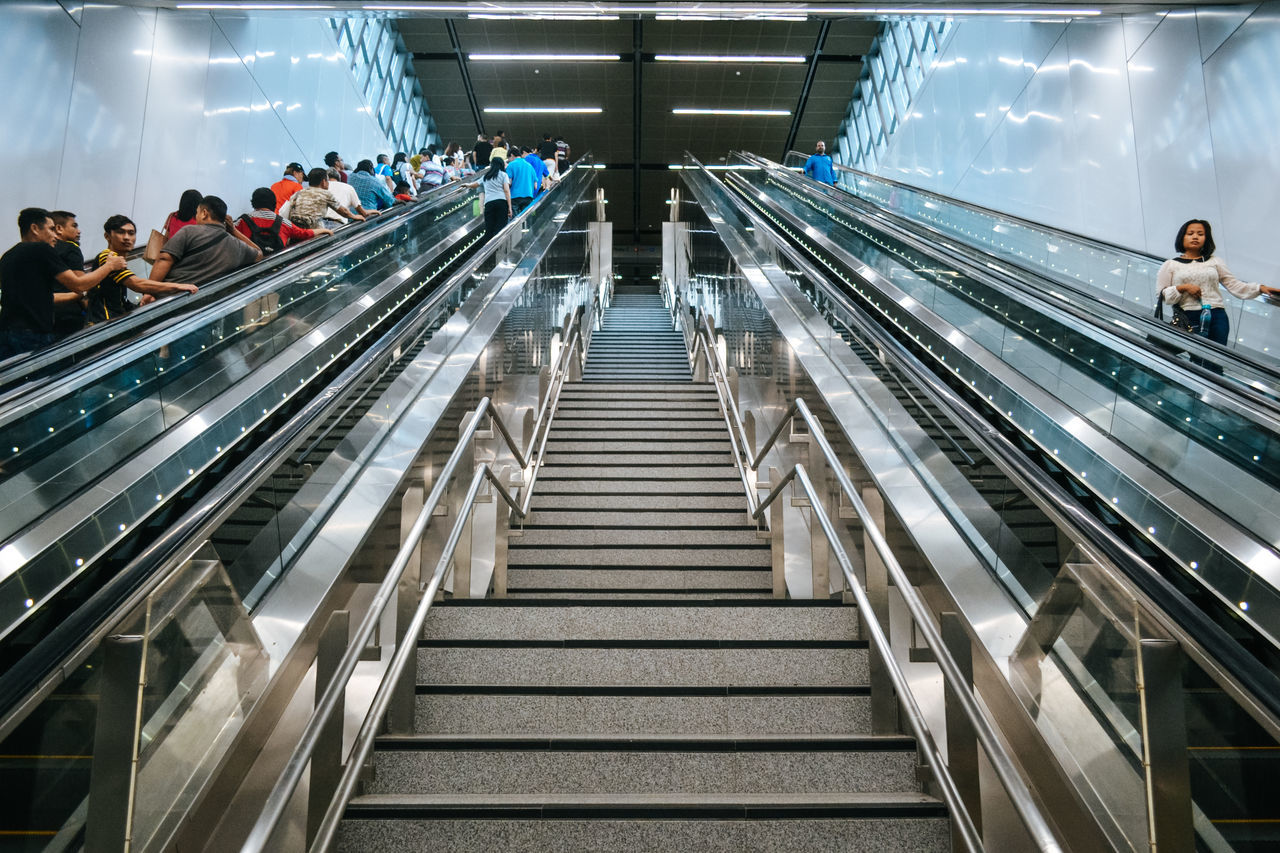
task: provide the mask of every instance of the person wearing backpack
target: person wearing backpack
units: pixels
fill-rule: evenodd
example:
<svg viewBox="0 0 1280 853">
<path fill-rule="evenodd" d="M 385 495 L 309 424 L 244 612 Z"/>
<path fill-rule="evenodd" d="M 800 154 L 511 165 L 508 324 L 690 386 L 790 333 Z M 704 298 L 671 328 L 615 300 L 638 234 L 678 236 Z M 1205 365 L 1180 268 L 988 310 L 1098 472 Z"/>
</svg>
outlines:
<svg viewBox="0 0 1280 853">
<path fill-rule="evenodd" d="M 237 230 L 261 249 L 264 257 L 283 250 L 289 243 L 310 239 L 315 236 L 332 234 L 332 230 L 325 228 L 310 229 L 299 227 L 274 211 L 276 196 L 271 188 L 261 187 L 253 191 L 251 196 L 252 212 L 241 215 L 236 224 Z"/>
</svg>

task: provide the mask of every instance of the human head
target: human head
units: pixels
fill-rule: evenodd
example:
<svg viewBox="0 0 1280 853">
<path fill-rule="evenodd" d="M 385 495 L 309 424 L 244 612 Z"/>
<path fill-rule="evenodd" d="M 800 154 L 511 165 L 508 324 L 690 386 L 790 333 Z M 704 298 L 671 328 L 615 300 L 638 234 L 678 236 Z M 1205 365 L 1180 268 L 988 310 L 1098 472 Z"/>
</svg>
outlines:
<svg viewBox="0 0 1280 853">
<path fill-rule="evenodd" d="M 426 155 L 434 157 L 437 152 L 437 148 L 435 144 L 431 144 L 427 146 L 425 151 Z"/>
<path fill-rule="evenodd" d="M 454 156 L 462 149 L 459 143 L 455 141 L 448 144 L 444 152 L 446 156 Z"/>
<path fill-rule="evenodd" d="M 81 231 L 76 220 L 76 214 L 63 210 L 50 211 L 50 216 L 53 222 L 59 240 L 78 241 L 81 235 Z"/>
<path fill-rule="evenodd" d="M 418 155 L 424 157 L 429 155 L 428 148 L 424 147 L 418 151 Z"/>
<path fill-rule="evenodd" d="M 491 157 L 489 166 L 484 176 L 485 179 L 495 178 L 498 173 L 505 171 L 505 162 L 503 158 L 498 156 Z"/>
<path fill-rule="evenodd" d="M 403 194 L 408 194 L 410 189 L 409 184 L 403 181 L 400 181 L 395 184 L 394 193 L 398 195 Z"/>
<path fill-rule="evenodd" d="M 308 172 L 306 177 L 308 185 L 312 187 L 327 187 L 328 183 L 328 174 L 326 168 L 317 167 L 312 169 Z"/>
<path fill-rule="evenodd" d="M 335 168 L 330 168 L 327 173 L 330 181 L 341 181 L 341 173 Z"/>
<path fill-rule="evenodd" d="M 294 177 L 300 181 L 306 173 L 300 163 L 292 162 L 285 167 L 283 174 L 286 176 Z"/>
<path fill-rule="evenodd" d="M 45 209 L 32 207 L 23 209 L 19 212 L 18 223 L 21 239 L 25 241 L 31 241 L 44 242 L 52 244 L 56 242 L 56 231 L 49 212 Z"/>
<path fill-rule="evenodd" d="M 196 210 L 196 221 L 202 224 L 225 224 L 227 213 L 227 205 L 220 197 L 209 195 L 202 198 Z"/>
<path fill-rule="evenodd" d="M 826 146 L 825 145 L 825 141 L 819 140 L 816 144 L 816 152 L 820 154 L 824 154 Z"/>
<path fill-rule="evenodd" d="M 197 208 L 203 198 L 199 190 L 189 189 L 182 193 L 177 211 L 177 218 L 182 221 L 189 221 L 195 218 Z"/>
<path fill-rule="evenodd" d="M 345 167 L 340 156 L 337 151 L 330 151 L 324 157 L 324 161 L 326 165 L 332 169 L 341 170 Z"/>
<path fill-rule="evenodd" d="M 544 133 L 542 139 L 543 137 L 543 141 L 551 141 L 553 136 L 549 133 Z"/>
<path fill-rule="evenodd" d="M 397 152 L 394 156 L 392 166 L 398 166 L 401 162 L 405 162 L 407 159 L 407 155 L 403 152 Z"/>
<path fill-rule="evenodd" d="M 259 187 L 252 192 L 251 197 L 251 205 L 254 210 L 270 210 L 274 211 L 277 201 L 275 194 L 270 188 L 264 187 Z"/>
<path fill-rule="evenodd" d="M 488 142 L 488 137 L 483 133 L 478 133 L 476 141 L 479 142 Z"/>
<path fill-rule="evenodd" d="M 134 248 L 137 235 L 136 226 L 132 220 L 123 214 L 117 214 L 108 218 L 104 224 L 104 237 L 110 250 L 122 255 L 130 251 Z"/>
<path fill-rule="evenodd" d="M 387 154 L 378 154 L 377 157 L 377 162 L 380 164 L 387 164 L 389 159 Z"/>
<path fill-rule="evenodd" d="M 365 172 L 373 175 L 373 166 L 372 161 L 366 159 L 359 161 L 355 169 L 356 172 Z"/>
<path fill-rule="evenodd" d="M 1198 248 L 1203 258 L 1210 258 L 1214 253 L 1216 248 L 1213 238 L 1210 224 L 1204 219 L 1193 219 L 1186 222 L 1179 228 L 1175 241 L 1175 250 L 1180 253 L 1188 251 L 1186 244 L 1186 236 L 1188 228 L 1194 225 L 1202 226 L 1204 239 L 1202 245 Z"/>
</svg>

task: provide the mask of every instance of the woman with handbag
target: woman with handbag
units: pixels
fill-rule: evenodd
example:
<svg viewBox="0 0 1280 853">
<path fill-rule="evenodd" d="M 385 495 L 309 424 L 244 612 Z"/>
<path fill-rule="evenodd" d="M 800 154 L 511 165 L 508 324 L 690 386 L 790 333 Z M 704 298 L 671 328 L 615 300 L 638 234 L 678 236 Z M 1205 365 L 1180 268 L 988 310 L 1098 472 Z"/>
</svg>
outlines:
<svg viewBox="0 0 1280 853">
<path fill-rule="evenodd" d="M 1175 249 L 1181 254 L 1166 261 L 1159 270 L 1156 280 L 1162 302 L 1174 306 L 1174 325 L 1193 334 L 1198 334 L 1220 345 L 1226 345 L 1229 334 L 1229 323 L 1222 294 L 1223 288 L 1241 300 L 1280 292 L 1277 288 L 1239 281 L 1214 253 L 1215 246 L 1210 225 L 1206 220 L 1192 219 L 1181 226 L 1175 239 Z"/>
<path fill-rule="evenodd" d="M 178 209 L 166 216 L 162 232 L 152 229 L 144 248 L 143 260 L 150 264 L 155 264 L 165 243 L 182 228 L 195 223 L 196 209 L 204 198 L 198 190 L 188 189 L 182 193 Z"/>
</svg>

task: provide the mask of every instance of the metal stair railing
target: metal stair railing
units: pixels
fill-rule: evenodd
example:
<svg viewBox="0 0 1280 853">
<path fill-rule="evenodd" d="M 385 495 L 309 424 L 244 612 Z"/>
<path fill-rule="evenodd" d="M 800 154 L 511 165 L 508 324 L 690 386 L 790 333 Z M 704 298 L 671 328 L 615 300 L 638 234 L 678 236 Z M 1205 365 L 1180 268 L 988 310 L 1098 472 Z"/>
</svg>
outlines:
<svg viewBox="0 0 1280 853">
<path fill-rule="evenodd" d="M 947 696 L 966 719 L 970 732 L 982 749 L 1036 850 L 1048 853 L 1063 849 L 993 726 L 980 707 L 972 684 L 931 616 L 931 612 L 907 576 L 804 401 L 797 398 L 759 453 L 752 456 L 727 376 L 715 353 L 714 328 L 709 317 L 703 312 L 692 325 L 695 339 L 691 357 L 702 355 L 721 402 L 734 449 L 734 455 L 748 493 L 751 518 L 763 523 L 765 510 L 782 505 L 777 502 L 788 484 L 797 483 L 844 578 L 844 584 L 854 597 L 873 652 L 907 716 L 909 726 L 921 747 L 923 764 L 930 769 L 951 814 L 956 834 L 970 853 L 985 850 L 973 813 L 980 808 L 980 798 L 962 794 L 914 696 L 869 598 L 802 462 L 796 464 L 788 473 L 770 483 L 772 489 L 762 501 L 755 495 L 755 472 L 793 412 L 804 419 L 828 469 L 832 472 L 887 573 L 887 580 L 896 585 L 948 686 Z M 781 541 L 784 524 L 771 524 L 771 536 Z M 775 563 L 774 595 L 779 593 L 781 568 Z M 673 312 L 683 314 L 678 294 L 673 293 Z M 979 783 L 976 778 L 965 782 L 975 792 Z M 873 729 L 889 722 L 873 719 Z"/>
<path fill-rule="evenodd" d="M 411 702 L 413 681 L 405 679 L 427 616 L 451 573 L 456 596 L 460 584 L 471 585 L 470 568 L 454 558 L 459 546 L 467 539 L 475 505 L 482 500 L 498 498 L 507 506 L 496 513 L 493 589 L 496 597 L 506 595 L 505 560 L 506 537 L 512 517 L 522 522 L 527 517 L 537 476 L 545 458 L 547 438 L 565 382 L 581 376 L 581 332 L 578 325 L 560 354 L 524 453 L 487 396 L 468 417 L 458 442 L 372 600 L 364 618 L 341 656 L 321 678 L 325 684 L 295 749 L 242 848 L 245 852 L 266 850 L 309 766 L 310 780 L 307 827 L 308 849 L 326 850 L 337 831 L 343 809 L 354 792 L 388 712 L 408 687 Z M 525 493 L 521 501 L 511 494 L 506 469 L 497 473 L 488 462 L 476 465 L 456 520 L 430 578 L 398 643 L 395 651 L 344 764 L 341 757 L 341 713 L 345 708 L 345 691 L 366 646 L 371 643 L 386 610 L 404 591 L 405 574 L 422 545 L 430 524 L 486 416 L 490 419 L 521 469 Z M 598 318 L 600 300 L 597 294 L 592 303 L 590 325 Z M 343 629 L 333 631 L 338 643 L 347 643 L 344 620 L 340 620 Z M 492 495 L 480 494 L 486 480 L 491 484 Z M 411 585 L 415 594 L 420 586 L 415 578 Z"/>
</svg>

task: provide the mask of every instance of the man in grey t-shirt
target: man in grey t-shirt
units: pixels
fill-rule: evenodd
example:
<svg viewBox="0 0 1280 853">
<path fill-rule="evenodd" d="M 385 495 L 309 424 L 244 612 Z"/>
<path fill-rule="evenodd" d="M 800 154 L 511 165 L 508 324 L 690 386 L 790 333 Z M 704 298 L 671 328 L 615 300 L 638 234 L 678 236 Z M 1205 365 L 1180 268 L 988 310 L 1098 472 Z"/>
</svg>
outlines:
<svg viewBox="0 0 1280 853">
<path fill-rule="evenodd" d="M 195 284 L 204 284 L 255 262 L 262 257 L 262 252 L 250 239 L 239 232 L 228 215 L 225 202 L 217 196 L 205 196 L 197 208 L 195 223 L 183 228 L 165 243 L 158 260 L 153 267 L 150 278 L 153 282 L 162 282 L 170 279 Z"/>
</svg>

